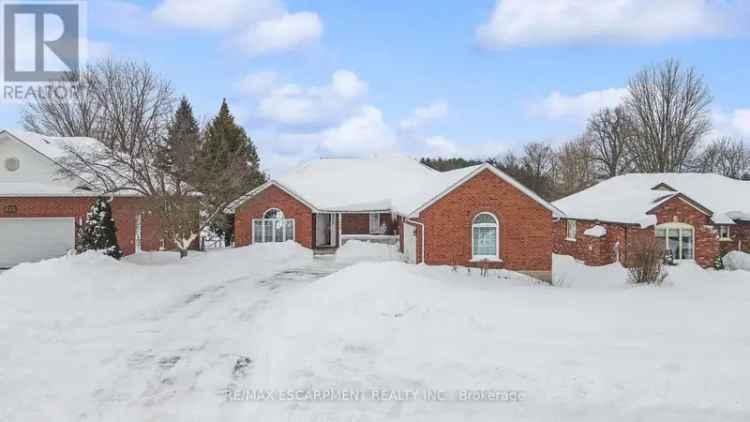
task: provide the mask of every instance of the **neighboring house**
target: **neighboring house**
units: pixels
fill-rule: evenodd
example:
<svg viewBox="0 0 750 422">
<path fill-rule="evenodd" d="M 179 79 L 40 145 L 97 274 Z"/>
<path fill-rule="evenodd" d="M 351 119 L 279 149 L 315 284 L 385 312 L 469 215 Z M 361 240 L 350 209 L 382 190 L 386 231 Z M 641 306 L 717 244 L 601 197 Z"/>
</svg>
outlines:
<svg viewBox="0 0 750 422">
<path fill-rule="evenodd" d="M 6 268 L 22 262 L 34 261 L 63 255 L 75 247 L 77 228 L 83 221 L 97 194 L 88 189 L 83 179 L 64 178 L 59 174 L 62 167 L 61 160 L 66 154 L 65 145 L 72 144 L 83 148 L 94 147 L 97 141 L 90 138 L 71 138 L 49 137 L 28 132 L 0 130 L 0 268 Z M 116 195 L 111 202 L 114 219 L 118 229 L 117 236 L 120 247 L 126 255 L 143 250 L 158 250 L 162 245 L 159 230 L 158 219 L 143 211 L 143 199 L 133 195 Z"/>
<path fill-rule="evenodd" d="M 712 266 L 716 258 L 732 250 L 750 251 L 750 182 L 731 179 L 715 174 L 668 174 L 628 174 L 609 179 L 581 192 L 554 202 L 568 217 L 555 224 L 555 253 L 570 255 L 590 265 L 603 265 L 619 261 L 628 266 L 634 240 L 640 236 L 655 237 L 669 249 L 676 260 L 693 260 L 703 267 Z"/>
<path fill-rule="evenodd" d="M 376 239 L 390 236 L 411 262 L 442 265 L 485 266 L 520 271 L 549 280 L 551 269 L 553 219 L 562 216 L 561 212 L 507 175 L 488 164 L 479 165 L 448 172 L 437 172 L 410 158 L 396 155 L 366 159 L 321 159 L 310 162 L 277 179 L 273 179 L 249 193 L 230 207 L 235 214 L 236 245 L 294 240 L 311 249 L 335 248 L 348 238 Z"/>
</svg>

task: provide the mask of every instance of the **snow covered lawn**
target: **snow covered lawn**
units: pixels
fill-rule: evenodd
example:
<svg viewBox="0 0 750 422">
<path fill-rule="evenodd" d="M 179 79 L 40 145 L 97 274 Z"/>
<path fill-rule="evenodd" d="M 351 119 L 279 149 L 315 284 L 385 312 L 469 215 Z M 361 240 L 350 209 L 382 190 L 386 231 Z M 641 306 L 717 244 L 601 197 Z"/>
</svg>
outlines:
<svg viewBox="0 0 750 422">
<path fill-rule="evenodd" d="M 571 420 L 745 421 L 750 417 L 747 396 L 750 384 L 750 273 L 743 271 L 705 271 L 687 263 L 671 269 L 671 276 L 662 287 L 625 285 L 625 271 L 617 265 L 588 269 L 563 256 L 554 258 L 558 286 L 543 284 L 511 272 L 495 270 L 485 279 L 476 272 L 398 263 L 400 256 L 378 246 L 354 244 L 340 256 L 313 260 L 309 252 L 291 243 L 194 254 L 182 262 L 164 254 L 142 255 L 120 262 L 92 254 L 20 266 L 0 276 L 0 421 L 116 421 L 426 421 Z M 279 397 L 279 392 L 359 392 L 359 400 L 317 401 L 239 400 L 260 389 Z M 495 400 L 454 401 L 455 395 L 468 390 L 495 394 Z M 352 263 L 357 259 L 391 259 L 395 261 Z M 403 393 L 415 394 L 405 401 L 392 400 Z M 425 393 L 445 401 L 425 400 Z M 371 394 L 381 390 L 381 400 Z"/>
<path fill-rule="evenodd" d="M 309 285 L 277 303 L 265 316 L 258 337 L 264 339 L 253 376 L 241 387 L 247 389 L 334 391 L 359 391 L 415 392 L 416 399 L 401 401 L 371 399 L 330 402 L 234 402 L 235 407 L 259 416 L 257 420 L 404 421 L 592 420 L 737 421 L 750 419 L 750 333 L 750 274 L 743 272 L 713 272 L 686 263 L 671 269 L 671 278 L 662 287 L 626 285 L 622 267 L 586 268 L 565 257 L 555 257 L 556 270 L 566 278 L 563 288 L 533 282 L 508 272 L 496 272 L 487 278 L 443 267 L 418 267 L 397 263 L 360 263 Z M 464 390 L 482 390 L 510 394 L 521 391 L 522 401 L 450 401 Z M 449 401 L 431 401 L 418 394 L 444 392 Z"/>
</svg>

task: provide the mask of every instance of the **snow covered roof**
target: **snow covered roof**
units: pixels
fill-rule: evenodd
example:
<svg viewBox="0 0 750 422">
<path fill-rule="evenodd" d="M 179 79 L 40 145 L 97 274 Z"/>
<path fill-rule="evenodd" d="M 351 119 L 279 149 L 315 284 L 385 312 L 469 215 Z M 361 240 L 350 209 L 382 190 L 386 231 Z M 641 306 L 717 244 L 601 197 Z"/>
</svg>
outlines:
<svg viewBox="0 0 750 422">
<path fill-rule="evenodd" d="M 410 216 L 417 213 L 428 204 L 437 199 L 484 169 L 489 169 L 516 186 L 554 212 L 558 212 L 555 208 L 508 176 L 488 164 L 478 165 L 446 172 L 439 172 L 428 167 L 411 158 L 396 154 L 392 154 L 365 159 L 350 158 L 344 159 L 330 158 L 311 161 L 245 195 L 229 208 L 235 208 L 247 199 L 271 185 L 276 185 L 309 206 L 315 211 L 344 212 L 392 211 L 405 216 Z"/>
<path fill-rule="evenodd" d="M 41 154 L 56 162 L 61 161 L 68 153 L 68 148 L 72 147 L 79 149 L 92 149 L 100 146 L 99 141 L 93 138 L 85 137 L 59 137 L 47 136 L 32 132 L 20 130 L 4 130 L 9 134 Z"/>
<path fill-rule="evenodd" d="M 82 187 L 87 186 L 87 182 L 81 178 L 71 178 L 60 175 L 50 175 L 46 181 L 40 179 L 39 174 L 30 178 L 22 177 L 12 181 L 5 180 L 0 182 L 0 196 L 90 196 L 96 194 L 88 190 L 81 190 Z M 2 130 L 0 135 L 5 135 L 25 145 L 43 157 L 51 161 L 53 168 L 63 167 L 62 161 L 71 148 L 76 150 L 83 151 L 101 146 L 97 139 L 82 137 L 58 137 L 46 136 L 31 132 L 20 130 Z"/>
<path fill-rule="evenodd" d="M 750 182 L 737 180 L 714 174 L 690 173 L 658 173 L 654 174 L 630 174 L 614 177 L 585 190 L 554 202 L 554 205 L 562 210 L 571 218 L 642 225 L 647 226 L 654 224 L 656 219 L 648 212 L 677 195 L 699 209 L 705 208 L 715 224 L 733 224 L 733 220 L 750 220 Z"/>
</svg>

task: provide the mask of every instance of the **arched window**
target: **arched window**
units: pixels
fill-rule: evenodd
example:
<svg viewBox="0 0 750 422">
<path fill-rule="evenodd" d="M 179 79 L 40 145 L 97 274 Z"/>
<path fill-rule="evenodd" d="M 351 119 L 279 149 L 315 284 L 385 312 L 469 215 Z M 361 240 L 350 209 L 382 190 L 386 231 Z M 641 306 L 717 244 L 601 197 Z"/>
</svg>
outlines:
<svg viewBox="0 0 750 422">
<path fill-rule="evenodd" d="M 499 224 L 497 219 L 493 214 L 487 213 L 480 213 L 472 220 L 472 260 L 499 260 Z"/>
<path fill-rule="evenodd" d="M 253 242 L 256 243 L 282 242 L 295 239 L 295 219 L 286 219 L 283 211 L 277 208 L 271 208 L 264 212 L 262 219 L 253 219 Z"/>
<path fill-rule="evenodd" d="M 265 212 L 263 218 L 266 219 L 284 219 L 284 215 L 282 211 L 280 209 L 276 208 L 271 208 Z"/>
<path fill-rule="evenodd" d="M 676 260 L 690 260 L 694 259 L 694 229 L 690 224 L 673 222 L 659 225 L 655 227 L 655 236 L 659 242 L 664 242 L 664 249 L 672 252 L 672 257 Z"/>
</svg>

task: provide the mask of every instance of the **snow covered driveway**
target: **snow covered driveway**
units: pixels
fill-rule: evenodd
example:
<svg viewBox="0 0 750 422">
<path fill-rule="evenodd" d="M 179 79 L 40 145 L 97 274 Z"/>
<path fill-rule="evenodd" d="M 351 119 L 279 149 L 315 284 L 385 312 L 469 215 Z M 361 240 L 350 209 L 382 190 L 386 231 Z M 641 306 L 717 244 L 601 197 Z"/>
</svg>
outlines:
<svg viewBox="0 0 750 422">
<path fill-rule="evenodd" d="M 244 248 L 194 256 L 183 262 L 165 266 L 164 257 L 142 256 L 134 259 L 138 264 L 119 262 L 97 255 L 69 257 L 18 267 L 0 276 L 0 321 L 4 322 L 0 335 L 0 420 L 207 420 L 219 417 L 226 395 L 235 380 L 252 369 L 257 341 L 251 334 L 257 316 L 273 299 L 343 267 L 332 258 L 313 260 L 311 254 L 291 243 L 276 248 Z"/>
</svg>

